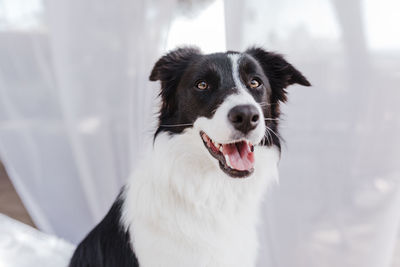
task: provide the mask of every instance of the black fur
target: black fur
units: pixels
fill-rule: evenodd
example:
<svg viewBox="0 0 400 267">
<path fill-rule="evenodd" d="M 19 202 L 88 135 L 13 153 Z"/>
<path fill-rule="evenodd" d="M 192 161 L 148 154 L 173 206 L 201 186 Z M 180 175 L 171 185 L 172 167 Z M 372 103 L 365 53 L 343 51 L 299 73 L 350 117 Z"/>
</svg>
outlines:
<svg viewBox="0 0 400 267">
<path fill-rule="evenodd" d="M 232 66 L 227 54 L 239 54 L 234 51 L 204 55 L 197 48 L 188 47 L 177 49 L 168 53 L 156 63 L 150 76 L 151 81 L 161 80 L 161 93 L 162 103 L 159 116 L 159 126 L 154 137 L 160 132 L 180 133 L 186 128 L 190 127 L 198 117 L 203 116 L 210 118 L 223 100 L 230 94 L 234 93 L 236 89 L 232 76 Z M 262 103 L 265 118 L 270 118 L 264 122 L 274 134 L 267 134 L 261 145 L 274 145 L 280 148 L 280 139 L 278 129 L 280 110 L 280 102 L 285 102 L 287 98 L 286 87 L 295 83 L 306 86 L 311 86 L 305 77 L 279 54 L 268 52 L 260 48 L 250 48 L 242 54 L 239 66 L 241 79 L 245 84 L 251 79 L 256 77 L 262 81 L 262 90 L 249 90 L 257 102 Z M 196 90 L 196 83 L 201 80 L 205 80 L 211 87 L 205 91 Z M 172 126 L 185 124 L 182 126 Z"/>
<path fill-rule="evenodd" d="M 262 144 L 271 145 L 276 145 L 280 150 L 280 138 L 278 126 L 279 125 L 280 109 L 280 102 L 287 102 L 287 93 L 286 89 L 288 86 L 296 83 L 305 86 L 311 86 L 310 82 L 300 72 L 284 59 L 282 55 L 266 51 L 261 48 L 253 47 L 245 51 L 245 53 L 253 57 L 261 66 L 264 73 L 267 77 L 270 85 L 271 91 L 269 99 L 269 103 L 264 109 L 264 117 L 273 119 L 265 121 L 266 126 L 270 128 L 275 133 L 269 137 L 271 138 L 265 137 Z M 270 141 L 272 136 L 272 142 Z"/>
<path fill-rule="evenodd" d="M 204 55 L 196 48 L 189 48 L 176 49 L 159 59 L 152 70 L 150 77 L 151 81 L 161 80 L 161 89 L 160 94 L 162 102 L 159 117 L 159 125 L 155 135 L 164 131 L 174 134 L 181 133 L 185 128 L 190 127 L 197 118 L 201 116 L 210 118 L 227 96 L 237 91 L 232 75 L 232 66 L 228 54 L 239 54 L 231 51 L 224 53 L 219 53 Z M 239 75 L 244 85 L 252 79 L 258 79 L 263 85 L 256 89 L 247 88 L 249 92 L 262 107 L 266 119 L 265 124 L 275 133 L 271 136 L 266 135 L 261 145 L 274 145 L 280 148 L 278 125 L 280 113 L 279 102 L 285 102 L 287 98 L 286 87 L 295 83 L 306 86 L 311 86 L 306 78 L 280 55 L 266 51 L 260 48 L 251 48 L 241 55 L 241 59 L 239 63 Z M 121 209 L 123 201 L 121 194 L 115 202 L 106 216 L 86 237 L 78 246 L 71 260 L 69 267 L 134 267 L 139 266 L 138 261 L 131 246 L 131 238 L 128 231 L 121 225 Z M 207 81 L 209 88 L 205 90 L 199 90 L 196 86 L 199 81 Z M 186 124 L 181 126 L 174 125 Z"/>
<path fill-rule="evenodd" d="M 69 267 L 139 267 L 138 261 L 131 246 L 131 240 L 128 230 L 124 229 L 120 222 L 121 216 L 121 209 L 123 200 L 120 195 L 112 206 L 108 213 L 105 217 L 85 238 L 78 246 L 72 257 Z"/>
</svg>

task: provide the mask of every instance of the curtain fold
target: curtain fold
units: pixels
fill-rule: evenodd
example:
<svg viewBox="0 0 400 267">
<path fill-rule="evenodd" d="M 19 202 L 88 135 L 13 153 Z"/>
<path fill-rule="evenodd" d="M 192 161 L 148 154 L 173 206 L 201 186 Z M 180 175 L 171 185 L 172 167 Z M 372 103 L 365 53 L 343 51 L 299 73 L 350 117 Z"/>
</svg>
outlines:
<svg viewBox="0 0 400 267">
<path fill-rule="evenodd" d="M 126 0 L 104 1 L 57 0 L 43 2 L 39 21 L 35 27 L 18 30 L 8 26 L 0 34 L 0 138 L 0 155 L 16 188 L 38 227 L 45 232 L 53 233 L 77 243 L 90 228 L 104 216 L 137 161 L 148 147 L 146 142 L 151 140 L 154 109 L 155 87 L 148 80 L 152 65 L 164 48 L 169 25 L 175 5 L 175 0 L 130 1 Z"/>
<path fill-rule="evenodd" d="M 281 132 L 286 141 L 283 146 L 280 184 L 270 188 L 264 207 L 264 220 L 260 227 L 261 251 L 258 266 L 285 267 L 357 266 L 370 267 L 398 267 L 400 262 L 400 168 L 398 161 L 400 154 L 399 83 L 400 47 L 395 45 L 396 39 L 395 27 L 386 18 L 398 5 L 392 0 L 316 1 L 231 0 L 224 2 L 227 50 L 242 50 L 255 44 L 282 53 L 314 84 L 309 88 L 293 86 L 289 90 L 289 103 L 284 105 Z M 148 82 L 148 75 L 154 62 L 165 48 L 169 25 L 176 5 L 175 0 L 98 1 L 59 0 L 45 1 L 35 0 L 32 15 L 26 5 L 23 16 L 29 16 L 29 23 L 20 25 L 18 17 L 4 16 L 0 23 L 0 156 L 18 192 L 36 224 L 43 231 L 54 234 L 76 243 L 105 213 L 151 140 L 154 105 L 157 84 Z M 382 35 L 382 28 L 392 34 Z"/>
<path fill-rule="evenodd" d="M 400 143 L 398 139 L 400 133 L 399 106 L 400 94 L 398 87 L 400 80 L 395 70 L 399 68 L 400 47 L 393 45 L 393 37 L 383 39 L 380 34 L 381 29 L 396 34 L 382 18 L 397 6 L 393 1 L 319 1 L 309 0 L 296 3 L 292 1 L 264 1 L 250 0 L 238 5 L 233 1 L 225 1 L 227 45 L 229 49 L 242 49 L 255 44 L 287 55 L 287 59 L 303 72 L 314 86 L 309 88 L 293 86 L 289 89 L 289 103 L 285 105 L 281 131 L 285 140 L 280 167 L 280 184 L 270 190 L 264 209 L 265 215 L 261 233 L 262 242 L 259 266 L 284 267 L 290 266 L 303 267 L 332 266 L 397 267 L 399 255 L 395 249 L 400 225 Z M 378 7 L 381 12 L 378 18 L 370 15 L 377 12 Z M 380 46 L 371 41 L 379 38 Z M 369 12 L 371 5 L 375 7 L 373 12 Z"/>
</svg>

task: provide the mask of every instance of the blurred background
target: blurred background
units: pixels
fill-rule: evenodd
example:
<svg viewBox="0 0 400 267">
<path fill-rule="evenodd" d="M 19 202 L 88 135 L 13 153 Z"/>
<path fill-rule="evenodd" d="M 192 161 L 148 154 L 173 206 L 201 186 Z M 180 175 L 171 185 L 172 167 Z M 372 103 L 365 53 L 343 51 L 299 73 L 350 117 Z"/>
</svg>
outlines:
<svg viewBox="0 0 400 267">
<path fill-rule="evenodd" d="M 289 102 L 285 106 L 281 133 L 285 140 L 280 167 L 280 183 L 270 187 L 263 209 L 264 218 L 260 230 L 261 248 L 258 266 L 277 267 L 330 267 L 345 266 L 380 267 L 400 267 L 400 2 L 396 0 L 247 0 L 112 0 L 0 0 L 0 160 L 5 167 L 0 166 L 0 212 L 39 229 L 47 237 L 56 236 L 76 245 L 92 227 L 101 220 L 139 159 L 149 147 L 154 125 L 158 84 L 148 82 L 148 76 L 155 60 L 168 50 L 184 44 L 198 45 L 204 52 L 240 50 L 255 44 L 282 53 L 311 81 L 313 87 L 289 87 Z M 15 238 L 5 216 L 0 216 L 0 266 L 8 266 L 1 257 L 25 242 L 25 238 Z"/>
</svg>

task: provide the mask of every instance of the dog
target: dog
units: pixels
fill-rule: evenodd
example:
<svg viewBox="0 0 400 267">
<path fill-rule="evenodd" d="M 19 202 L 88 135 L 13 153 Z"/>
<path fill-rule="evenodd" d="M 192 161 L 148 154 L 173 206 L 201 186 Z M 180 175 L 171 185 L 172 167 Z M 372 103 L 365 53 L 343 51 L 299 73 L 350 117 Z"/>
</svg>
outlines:
<svg viewBox="0 0 400 267">
<path fill-rule="evenodd" d="M 242 53 L 232 51 L 204 55 L 195 47 L 183 47 L 169 52 L 156 62 L 150 76 L 150 81 L 160 81 L 161 87 L 160 94 L 161 104 L 158 119 L 158 127 L 155 132 L 152 152 L 143 159 L 119 195 L 106 216 L 86 237 L 78 246 L 70 262 L 70 267 L 128 267 L 227 266 L 231 267 L 255 266 L 258 246 L 256 227 L 258 223 L 261 201 L 268 185 L 278 178 L 278 163 L 280 159 L 281 143 L 278 129 L 281 103 L 287 100 L 286 88 L 293 84 L 310 86 L 309 81 L 279 54 L 255 46 Z"/>
</svg>

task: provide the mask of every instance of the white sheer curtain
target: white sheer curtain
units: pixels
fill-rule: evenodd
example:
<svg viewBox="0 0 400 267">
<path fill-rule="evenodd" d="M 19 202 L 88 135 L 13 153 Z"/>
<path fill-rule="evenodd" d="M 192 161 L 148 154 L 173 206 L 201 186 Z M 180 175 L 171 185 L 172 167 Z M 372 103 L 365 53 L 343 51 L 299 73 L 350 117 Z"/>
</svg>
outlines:
<svg viewBox="0 0 400 267">
<path fill-rule="evenodd" d="M 396 14 L 400 7 L 398 1 L 357 0 L 351 1 L 340 0 L 328 1 L 307 0 L 303 1 L 265 1 L 251 0 L 247 1 L 225 1 L 227 36 L 227 49 L 241 49 L 253 44 L 259 44 L 268 49 L 283 52 L 309 79 L 314 87 L 306 88 L 295 86 L 289 89 L 289 101 L 284 110 L 285 115 L 281 131 L 286 141 L 283 150 L 279 185 L 271 188 L 265 207 L 265 216 L 262 230 L 263 246 L 259 266 L 284 267 L 358 266 L 367 267 L 400 267 L 400 249 L 395 249 L 400 223 L 400 104 L 400 74 L 400 36 L 396 25 L 400 25 L 400 19 Z"/>
<path fill-rule="evenodd" d="M 160 55 L 165 44 L 168 27 L 175 4 L 174 0 L 107 1 L 103 0 L 90 1 L 68 0 L 34 1 L 30 4 L 25 1 L 2 1 L 0 27 L 0 155 L 18 192 L 38 227 L 47 233 L 54 233 L 76 243 L 103 216 L 116 196 L 137 159 L 143 154 L 144 144 L 151 139 L 151 127 L 156 83 L 152 88 L 147 79 L 153 63 Z"/>
<path fill-rule="evenodd" d="M 399 102 L 400 36 L 397 31 L 399 5 L 397 0 L 335 0 L 316 1 L 231 0 L 225 2 L 226 48 L 241 50 L 255 44 L 287 54 L 287 58 L 306 75 L 313 84 L 311 88 L 292 86 L 281 130 L 286 142 L 283 148 L 280 184 L 271 188 L 264 209 L 265 218 L 260 230 L 262 242 L 259 266 L 284 267 L 334 267 L 339 266 L 400 267 L 400 246 L 398 241 L 400 221 L 400 135 Z M 28 6 L 25 0 L 2 0 L 0 7 L 0 155 L 16 188 L 37 225 L 43 230 L 76 242 L 103 216 L 137 159 L 142 155 L 145 141 L 151 136 L 152 106 L 155 91 L 147 80 L 151 65 L 166 45 L 167 30 L 175 4 L 175 0 L 120 0 L 114 1 L 32 0 Z M 208 43 L 216 40 L 210 31 L 220 31 L 218 14 L 212 13 L 200 23 L 209 23 L 213 19 L 218 25 L 214 28 L 193 28 L 200 33 L 194 36 Z M 181 35 L 178 43 L 190 42 L 191 38 Z M 13 7 L 23 11 L 19 15 L 12 12 Z"/>
</svg>

